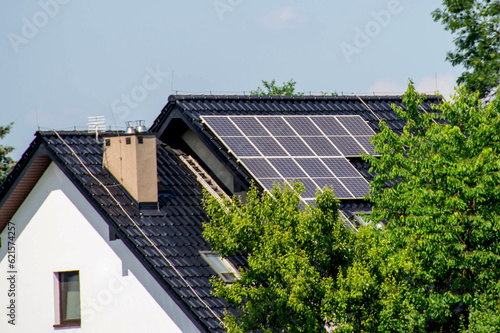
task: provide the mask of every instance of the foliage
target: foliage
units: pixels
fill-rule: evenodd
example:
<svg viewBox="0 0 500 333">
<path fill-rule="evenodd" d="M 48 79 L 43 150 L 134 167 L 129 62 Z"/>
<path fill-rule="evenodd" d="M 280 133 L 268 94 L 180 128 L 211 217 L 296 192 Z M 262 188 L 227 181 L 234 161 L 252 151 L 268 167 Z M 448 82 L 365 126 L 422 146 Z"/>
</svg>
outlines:
<svg viewBox="0 0 500 333">
<path fill-rule="evenodd" d="M 293 188 L 273 189 L 272 196 L 267 193 L 260 196 L 254 187 L 249 191 L 245 205 L 236 199 L 222 207 L 214 198 L 207 196 L 205 202 L 207 212 L 212 219 L 205 227 L 204 235 L 212 244 L 212 248 L 225 257 L 240 253 L 248 257 L 248 268 L 241 272 L 241 278 L 229 286 L 219 281 L 214 281 L 217 296 L 225 298 L 234 306 L 240 308 L 242 315 L 238 317 L 226 316 L 225 323 L 230 332 L 272 331 L 303 332 L 316 332 L 324 330 L 325 321 L 321 310 L 324 297 L 333 277 L 337 275 L 342 267 L 351 260 L 353 233 L 347 230 L 338 215 L 339 203 L 330 189 L 316 198 L 317 208 L 310 207 L 305 211 L 299 209 L 301 185 Z"/>
<path fill-rule="evenodd" d="M 500 1 L 496 0 L 443 0 L 444 9 L 436 9 L 432 14 L 435 21 L 441 21 L 444 26 L 456 36 L 455 41 L 456 51 L 448 53 L 447 58 L 454 66 L 461 65 L 467 70 L 458 78 L 458 83 L 464 83 L 470 91 L 479 91 L 481 97 L 486 96 L 500 84 Z"/>
<path fill-rule="evenodd" d="M 267 95 L 275 95 L 296 96 L 301 96 L 305 94 L 299 92 L 295 92 L 295 87 L 296 83 L 292 78 L 287 82 L 283 82 L 283 86 L 277 86 L 274 78 L 272 81 L 268 81 L 262 80 L 264 88 L 258 87 L 256 91 L 251 91 L 251 95 L 258 95 L 262 96 Z"/>
<path fill-rule="evenodd" d="M 407 123 L 401 136 L 395 133 L 382 121 L 380 127 L 382 131 L 373 138 L 376 149 L 382 156 L 378 158 L 371 156 L 366 157 L 377 174 L 372 185 L 372 200 L 376 205 L 370 217 L 376 223 L 385 220 L 390 222 L 384 231 L 385 263 L 379 298 L 382 306 L 379 331 L 451 332 L 499 332 L 500 308 L 499 284 L 500 278 L 500 204 L 500 104 L 498 98 L 483 106 L 478 93 L 471 95 L 462 87 L 451 102 L 443 102 L 435 113 L 420 113 L 419 106 L 426 96 L 418 94 L 411 83 L 404 98 L 407 109 L 395 108 L 396 113 Z M 389 181 L 398 181 L 392 188 L 384 185 Z"/>
<path fill-rule="evenodd" d="M 14 161 L 7 155 L 13 151 L 14 147 L 0 145 L 0 184 L 4 180 L 10 171 L 14 164 Z M 0 140 L 4 138 L 4 136 L 10 132 L 13 122 L 7 126 L 0 126 Z"/>
<path fill-rule="evenodd" d="M 500 96 L 483 105 L 479 93 L 471 94 L 462 86 L 453 100 L 437 105 L 434 113 L 421 112 L 420 106 L 426 96 L 418 94 L 411 82 L 403 99 L 407 110 L 395 106 L 394 111 L 406 124 L 402 132 L 393 132 L 383 120 L 379 124 L 381 131 L 371 139 L 379 156 L 365 156 L 375 174 L 370 199 L 375 205 L 370 217 L 372 224 L 356 233 L 348 231 L 337 215 L 339 203 L 330 190 L 316 196 L 317 208 L 299 209 L 299 188 L 276 190 L 260 197 L 255 189 L 250 190 L 246 205 L 237 200 L 222 207 L 215 199 L 206 197 L 206 209 L 212 221 L 205 226 L 205 236 L 222 256 L 229 256 L 240 253 L 248 257 L 248 268 L 242 271 L 242 278 L 231 285 L 214 280 L 217 295 L 226 299 L 241 310 L 241 317 L 226 316 L 225 322 L 230 332 L 272 331 L 285 332 L 324 332 L 325 321 L 330 332 L 500 332 L 500 198 Z M 381 222 L 388 222 L 384 228 L 376 227 Z"/>
</svg>

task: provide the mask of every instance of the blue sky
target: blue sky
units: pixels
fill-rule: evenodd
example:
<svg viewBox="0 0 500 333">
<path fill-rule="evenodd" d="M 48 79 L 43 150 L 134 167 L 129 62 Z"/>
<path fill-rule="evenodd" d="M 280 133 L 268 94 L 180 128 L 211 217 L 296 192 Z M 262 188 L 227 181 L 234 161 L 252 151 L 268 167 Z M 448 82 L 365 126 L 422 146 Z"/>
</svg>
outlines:
<svg viewBox="0 0 500 333">
<path fill-rule="evenodd" d="M 4 0 L 0 15 L 0 125 L 15 122 L 12 132 L 1 143 L 17 147 L 11 156 L 18 159 L 28 146 L 39 125 L 43 129 L 86 129 L 87 116 L 104 115 L 108 125 L 123 127 L 126 120 L 144 119 L 148 127 L 166 104 L 168 96 L 176 92 L 183 94 L 243 94 L 261 85 L 261 80 L 276 79 L 279 83 L 295 78 L 298 90 L 308 93 L 329 92 L 367 94 L 400 94 L 405 90 L 407 79 L 412 78 L 421 92 L 433 93 L 436 89 L 448 97 L 461 70 L 445 62 L 446 52 L 453 49 L 452 36 L 432 20 L 430 13 L 440 5 L 440 1 L 382 0 L 360 1 L 300 1 L 222 0 L 162 1 L 30 0 L 22 1 Z"/>
</svg>

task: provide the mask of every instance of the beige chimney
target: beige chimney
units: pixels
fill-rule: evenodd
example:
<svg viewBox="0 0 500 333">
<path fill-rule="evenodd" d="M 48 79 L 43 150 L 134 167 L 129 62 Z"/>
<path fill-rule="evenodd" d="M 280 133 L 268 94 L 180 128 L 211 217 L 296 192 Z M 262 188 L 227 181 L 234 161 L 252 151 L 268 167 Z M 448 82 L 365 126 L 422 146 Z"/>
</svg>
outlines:
<svg viewBox="0 0 500 333">
<path fill-rule="evenodd" d="M 118 136 L 105 137 L 104 165 L 124 187 L 129 193 L 139 204 L 141 209 L 157 209 L 158 195 L 157 175 L 156 136 L 153 134 L 141 133 L 134 133 Z"/>
</svg>

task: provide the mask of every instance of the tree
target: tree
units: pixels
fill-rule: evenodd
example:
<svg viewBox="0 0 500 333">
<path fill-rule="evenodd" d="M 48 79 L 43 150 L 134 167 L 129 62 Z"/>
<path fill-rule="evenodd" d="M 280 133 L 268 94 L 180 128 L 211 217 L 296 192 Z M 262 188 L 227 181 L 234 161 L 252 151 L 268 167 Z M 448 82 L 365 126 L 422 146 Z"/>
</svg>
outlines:
<svg viewBox="0 0 500 333">
<path fill-rule="evenodd" d="M 14 164 L 14 161 L 7 155 L 13 151 L 14 147 L 0 145 L 0 184 L 4 180 L 10 171 Z M 0 140 L 4 138 L 4 136 L 10 132 L 13 122 L 6 127 L 0 126 Z"/>
<path fill-rule="evenodd" d="M 374 224 L 384 220 L 390 222 L 384 231 L 385 263 L 383 278 L 379 287 L 381 307 L 379 331 L 447 332 L 498 332 L 500 328 L 500 220 L 500 102 L 498 98 L 486 105 L 482 105 L 479 92 L 471 95 L 462 87 L 451 102 L 444 102 L 437 107 L 437 113 L 421 113 L 418 108 L 425 96 L 418 94 L 411 83 L 404 98 L 407 109 L 395 108 L 396 113 L 407 123 L 402 135 L 395 134 L 382 120 L 380 127 L 382 132 L 374 136 L 373 143 L 381 157 L 365 156 L 377 174 L 372 185 L 371 199 L 375 204 L 371 217 Z M 393 187 L 386 187 L 387 182 L 397 182 Z"/>
<path fill-rule="evenodd" d="M 225 257 L 237 254 L 244 254 L 248 259 L 248 268 L 241 272 L 241 278 L 230 285 L 214 279 L 216 295 L 225 298 L 231 305 L 241 309 L 241 317 L 226 316 L 225 321 L 226 328 L 231 332 L 280 331 L 297 332 L 316 332 L 324 330 L 325 321 L 322 308 L 327 287 L 343 266 L 350 261 L 353 233 L 347 230 L 338 215 L 339 203 L 335 198 L 332 191 L 326 191 L 316 198 L 317 208 L 308 207 L 306 211 L 299 209 L 301 186 L 297 185 L 293 188 L 274 188 L 271 195 L 265 192 L 261 197 L 256 188 L 252 187 L 247 196 L 247 202 L 244 206 L 236 197 L 231 203 L 227 202 L 223 205 L 208 195 L 205 201 L 206 210 L 212 221 L 205 225 L 204 237 L 212 243 L 212 248 Z"/>
<path fill-rule="evenodd" d="M 300 96 L 304 94 L 300 92 L 295 92 L 295 87 L 296 83 L 292 78 L 287 82 L 283 82 L 283 86 L 276 86 L 276 82 L 274 78 L 271 82 L 263 80 L 262 81 L 264 88 L 258 87 L 256 91 L 251 91 L 251 95 L 261 95 L 259 96 L 268 95 L 280 95 L 293 96 L 291 95 Z"/>
<path fill-rule="evenodd" d="M 339 205 L 332 192 L 328 190 L 316 197 L 317 208 L 298 209 L 300 188 L 278 190 L 259 196 L 255 188 L 250 191 L 246 206 L 237 200 L 221 205 L 214 199 L 207 198 L 206 210 L 212 219 L 205 227 L 205 236 L 223 257 L 241 253 L 248 257 L 248 268 L 242 271 L 242 278 L 230 285 L 214 280 L 217 295 L 226 299 L 241 310 L 241 317 L 226 316 L 225 322 L 230 332 L 265 331 L 313 332 L 323 330 L 325 323 L 331 332 L 500 332 L 500 184 L 500 97 L 493 98 L 488 104 L 482 104 L 479 93 L 471 94 L 462 86 L 453 100 L 437 105 L 435 113 L 421 113 L 420 106 L 426 96 L 418 94 L 411 82 L 403 99 L 407 109 L 394 108 L 395 112 L 406 124 L 402 133 L 394 133 L 383 120 L 379 123 L 381 131 L 371 139 L 379 156 L 364 156 L 375 174 L 370 199 L 374 204 L 370 225 L 356 233 L 346 230 L 337 213 Z M 380 222 L 387 223 L 385 227 L 377 228 Z"/>
<path fill-rule="evenodd" d="M 482 98 L 497 88 L 500 82 L 500 1 L 496 0 L 443 0 L 444 9 L 436 9 L 432 14 L 435 21 L 441 21 L 445 28 L 453 33 L 456 37 L 454 41 L 457 50 L 448 53 L 447 60 L 451 62 L 453 66 L 462 65 L 466 71 L 458 78 L 458 84 L 463 83 L 471 91 L 479 91 Z"/>
</svg>

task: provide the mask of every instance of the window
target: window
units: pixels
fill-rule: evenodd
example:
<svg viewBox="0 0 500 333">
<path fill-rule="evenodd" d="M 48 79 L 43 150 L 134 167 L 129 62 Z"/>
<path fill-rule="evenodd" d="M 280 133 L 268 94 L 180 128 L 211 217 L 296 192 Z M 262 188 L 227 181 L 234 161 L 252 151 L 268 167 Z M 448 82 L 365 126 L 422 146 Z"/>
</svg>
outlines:
<svg viewBox="0 0 500 333">
<path fill-rule="evenodd" d="M 237 270 L 227 259 L 220 257 L 217 252 L 205 251 L 199 251 L 202 257 L 209 265 L 219 276 L 223 281 L 228 282 L 232 282 L 238 278 L 241 278 Z"/>
<path fill-rule="evenodd" d="M 69 271 L 67 272 L 62 272 L 56 273 L 58 287 L 56 300 L 58 311 L 58 324 L 53 326 L 80 326 L 81 322 L 80 307 L 80 296 L 79 275 L 79 271 Z"/>
<path fill-rule="evenodd" d="M 371 211 L 358 211 L 360 212 L 355 212 L 352 214 L 355 221 L 357 221 L 360 225 L 365 226 L 367 226 L 372 222 L 370 218 Z M 377 223 L 376 228 L 381 228 L 385 226 L 386 225 L 386 221 L 382 221 L 382 222 Z"/>
<path fill-rule="evenodd" d="M 366 227 L 371 221 L 369 217 L 369 216 L 371 212 L 367 211 L 361 211 L 357 212 L 353 212 L 352 214 L 354 219 L 355 220 L 361 225 Z"/>
</svg>

